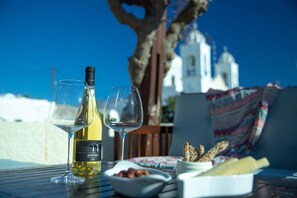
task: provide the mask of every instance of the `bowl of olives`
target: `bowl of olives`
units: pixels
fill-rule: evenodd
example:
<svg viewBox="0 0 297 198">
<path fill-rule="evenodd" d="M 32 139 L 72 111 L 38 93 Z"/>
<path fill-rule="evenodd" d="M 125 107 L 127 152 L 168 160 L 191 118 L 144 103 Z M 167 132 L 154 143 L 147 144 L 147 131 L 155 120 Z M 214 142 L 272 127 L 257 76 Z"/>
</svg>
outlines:
<svg viewBox="0 0 297 198">
<path fill-rule="evenodd" d="M 123 160 L 125 161 L 120 161 L 111 169 L 106 170 L 103 174 L 108 180 L 112 185 L 116 192 L 123 195 L 130 197 L 152 197 L 156 196 L 171 179 L 171 175 L 165 172 L 153 168 L 149 168 L 143 167 L 131 162 Z"/>
</svg>

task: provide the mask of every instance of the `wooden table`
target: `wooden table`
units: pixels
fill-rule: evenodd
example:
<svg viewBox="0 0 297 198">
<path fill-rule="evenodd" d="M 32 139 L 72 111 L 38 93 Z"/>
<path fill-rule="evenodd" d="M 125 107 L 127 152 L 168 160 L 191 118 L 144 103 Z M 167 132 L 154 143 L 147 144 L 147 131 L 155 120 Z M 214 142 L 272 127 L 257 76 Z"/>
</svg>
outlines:
<svg viewBox="0 0 297 198">
<path fill-rule="evenodd" d="M 84 184 L 75 186 L 67 186 L 63 184 L 56 184 L 50 183 L 49 179 L 52 177 L 61 175 L 65 172 L 66 166 L 64 165 L 56 165 L 52 166 L 47 166 L 0 171 L 0 198 L 21 197 L 79 197 L 122 197 L 112 189 L 113 188 L 103 175 L 99 175 L 92 178 L 87 179 Z M 255 177 L 253 192 L 241 197 L 259 197 L 263 198 L 268 197 L 297 197 L 297 179 L 284 179 L 285 175 L 290 175 L 295 171 L 289 171 L 273 169 L 268 169 Z M 172 170 L 168 172 L 173 176 L 172 181 L 167 184 L 159 195 L 159 197 L 177 197 L 178 193 L 175 174 Z M 107 162 L 103 162 L 102 168 L 105 170 L 112 167 L 114 163 Z"/>
</svg>

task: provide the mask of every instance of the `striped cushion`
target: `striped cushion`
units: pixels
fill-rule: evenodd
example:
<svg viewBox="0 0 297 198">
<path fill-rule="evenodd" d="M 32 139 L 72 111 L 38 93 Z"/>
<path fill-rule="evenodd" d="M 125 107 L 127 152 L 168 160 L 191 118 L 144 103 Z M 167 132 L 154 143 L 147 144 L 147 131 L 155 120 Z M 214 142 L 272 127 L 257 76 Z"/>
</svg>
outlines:
<svg viewBox="0 0 297 198">
<path fill-rule="evenodd" d="M 209 112 L 211 118 L 211 122 L 214 130 L 215 141 L 218 142 L 224 140 L 228 140 L 230 145 L 228 149 L 220 154 L 239 158 L 248 155 L 251 150 L 260 136 L 265 123 L 269 107 L 271 105 L 278 93 L 280 87 L 274 86 L 268 86 L 266 87 L 240 88 L 236 88 L 225 91 L 210 90 L 206 95 L 206 100 L 208 104 Z"/>
</svg>

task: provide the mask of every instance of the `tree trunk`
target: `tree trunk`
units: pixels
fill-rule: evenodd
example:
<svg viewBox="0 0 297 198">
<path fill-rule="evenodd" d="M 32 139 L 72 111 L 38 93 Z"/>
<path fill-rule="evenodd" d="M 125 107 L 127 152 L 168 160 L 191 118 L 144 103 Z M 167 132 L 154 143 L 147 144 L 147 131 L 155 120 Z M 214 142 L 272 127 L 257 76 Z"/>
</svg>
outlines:
<svg viewBox="0 0 297 198">
<path fill-rule="evenodd" d="M 144 114 L 144 125 L 159 125 L 161 121 L 162 99 L 162 90 L 163 72 L 164 68 L 163 65 L 165 57 L 165 48 L 164 44 L 166 32 L 166 22 L 164 21 L 159 26 L 157 30 L 151 51 L 151 56 L 149 60 L 149 63 L 145 72 L 144 78 L 139 89 L 142 98 Z"/>
</svg>

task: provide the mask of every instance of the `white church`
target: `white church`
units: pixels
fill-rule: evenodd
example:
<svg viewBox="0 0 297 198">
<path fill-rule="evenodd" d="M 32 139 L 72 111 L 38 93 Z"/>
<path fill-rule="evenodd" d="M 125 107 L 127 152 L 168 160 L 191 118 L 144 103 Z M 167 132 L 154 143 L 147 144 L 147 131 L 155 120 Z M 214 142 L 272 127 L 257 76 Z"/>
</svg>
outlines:
<svg viewBox="0 0 297 198">
<path fill-rule="evenodd" d="M 171 67 L 163 81 L 162 102 L 166 104 L 166 100 L 168 97 L 175 96 L 181 93 L 192 93 L 207 92 L 211 88 L 216 89 L 225 90 L 239 86 L 239 82 L 238 65 L 235 61 L 234 57 L 225 49 L 219 57 L 217 63 L 214 64 L 214 76 L 212 76 L 211 65 L 211 47 L 208 43 L 207 45 L 205 36 L 198 30 L 196 24 L 193 29 L 186 35 L 184 43 L 180 45 L 180 56 L 177 55 L 173 61 Z"/>
</svg>

